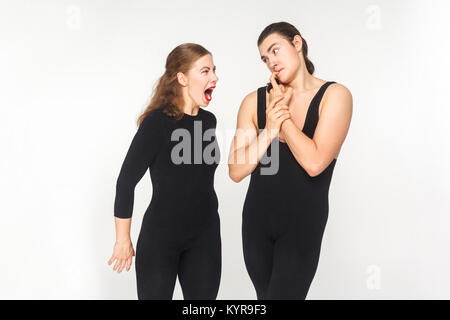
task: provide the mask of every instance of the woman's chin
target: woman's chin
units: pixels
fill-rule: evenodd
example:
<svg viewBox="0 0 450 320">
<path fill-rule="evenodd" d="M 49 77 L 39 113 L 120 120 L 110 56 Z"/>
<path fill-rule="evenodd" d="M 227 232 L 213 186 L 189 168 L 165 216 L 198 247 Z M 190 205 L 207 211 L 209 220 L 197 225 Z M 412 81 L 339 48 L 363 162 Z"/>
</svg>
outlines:
<svg viewBox="0 0 450 320">
<path fill-rule="evenodd" d="M 211 100 L 208 101 L 206 98 L 203 98 L 201 103 L 199 105 L 203 107 L 204 107 L 208 106 Z"/>
</svg>

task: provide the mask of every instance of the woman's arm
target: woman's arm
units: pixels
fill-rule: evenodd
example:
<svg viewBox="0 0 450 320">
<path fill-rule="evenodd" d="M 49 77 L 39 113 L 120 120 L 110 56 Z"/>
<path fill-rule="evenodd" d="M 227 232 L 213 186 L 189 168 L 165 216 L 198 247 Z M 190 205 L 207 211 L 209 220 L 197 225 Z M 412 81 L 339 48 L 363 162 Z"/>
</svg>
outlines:
<svg viewBox="0 0 450 320">
<path fill-rule="evenodd" d="M 161 119 L 158 113 L 152 112 L 141 123 L 131 143 L 121 168 L 116 185 L 116 195 L 114 205 L 114 209 L 116 236 L 116 240 L 113 251 L 113 255 L 108 262 L 109 265 L 116 260 L 114 270 L 120 273 L 124 267 L 129 271 L 134 253 L 130 235 L 131 219 L 134 202 L 134 191 L 135 187 L 147 170 L 161 147 L 163 140 L 163 128 Z"/>
<path fill-rule="evenodd" d="M 137 184 L 148 169 L 152 161 L 158 152 L 163 142 L 163 129 L 162 120 L 158 111 L 152 111 L 141 123 L 131 143 L 121 168 L 116 185 L 116 194 L 114 206 L 114 216 L 121 219 L 131 218 L 134 204 L 134 191 Z"/>
<path fill-rule="evenodd" d="M 272 140 L 277 136 L 282 122 L 290 116 L 286 106 L 274 107 L 275 104 L 280 101 L 284 97 L 279 97 L 269 104 L 266 111 L 266 127 L 258 134 L 258 128 L 252 119 L 256 112 L 257 102 L 257 91 L 254 91 L 245 97 L 241 104 L 238 114 L 236 133 L 231 146 L 228 160 L 229 172 L 230 178 L 235 182 L 239 182 L 248 175 L 252 173 L 270 145 Z"/>
<path fill-rule="evenodd" d="M 334 158 L 336 158 L 348 132 L 352 115 L 353 105 L 351 93 L 346 87 L 340 84 L 332 84 L 327 89 L 323 97 L 323 105 L 313 139 L 311 139 L 307 136 L 289 119 L 282 124 L 281 129 L 288 145 L 296 160 L 305 170 L 311 176 L 317 176 L 327 167 Z"/>
</svg>

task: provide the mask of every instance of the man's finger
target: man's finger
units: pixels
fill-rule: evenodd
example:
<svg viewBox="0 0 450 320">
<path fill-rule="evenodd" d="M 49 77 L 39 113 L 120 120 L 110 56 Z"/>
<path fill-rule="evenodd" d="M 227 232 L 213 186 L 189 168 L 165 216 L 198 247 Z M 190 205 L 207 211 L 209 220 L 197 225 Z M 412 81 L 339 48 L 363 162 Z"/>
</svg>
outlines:
<svg viewBox="0 0 450 320">
<path fill-rule="evenodd" d="M 278 84 L 275 79 L 278 74 L 277 72 L 273 72 L 270 78 L 270 81 L 272 85 L 274 91 L 272 92 L 276 95 L 277 95 L 281 94 L 281 90 Z"/>
<path fill-rule="evenodd" d="M 277 103 L 282 100 L 283 100 L 284 97 L 283 96 L 279 96 L 275 98 L 273 98 L 275 99 L 271 101 L 267 109 L 267 111 L 270 111 L 275 105 Z"/>
</svg>

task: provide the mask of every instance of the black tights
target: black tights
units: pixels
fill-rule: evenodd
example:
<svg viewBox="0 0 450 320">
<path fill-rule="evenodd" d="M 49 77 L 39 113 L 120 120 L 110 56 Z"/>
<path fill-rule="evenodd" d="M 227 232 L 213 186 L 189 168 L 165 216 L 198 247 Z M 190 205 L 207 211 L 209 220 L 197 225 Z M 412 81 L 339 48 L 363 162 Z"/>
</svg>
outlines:
<svg viewBox="0 0 450 320">
<path fill-rule="evenodd" d="M 248 220 L 244 214 L 243 227 L 243 246 L 245 262 L 247 270 L 255 288 L 258 300 L 305 300 L 315 274 L 319 260 L 323 226 L 317 230 L 305 228 L 293 222 L 291 230 L 277 237 L 273 237 L 268 234 L 264 223 L 260 220 Z"/>
<path fill-rule="evenodd" d="M 218 292 L 221 274 L 221 246 L 219 221 L 218 216 L 213 222 L 194 233 L 172 231 L 151 225 L 143 226 L 140 233 L 136 251 L 136 258 L 135 263 L 137 282 L 138 299 L 167 300 L 172 299 L 177 274 L 185 300 L 215 300 Z"/>
</svg>

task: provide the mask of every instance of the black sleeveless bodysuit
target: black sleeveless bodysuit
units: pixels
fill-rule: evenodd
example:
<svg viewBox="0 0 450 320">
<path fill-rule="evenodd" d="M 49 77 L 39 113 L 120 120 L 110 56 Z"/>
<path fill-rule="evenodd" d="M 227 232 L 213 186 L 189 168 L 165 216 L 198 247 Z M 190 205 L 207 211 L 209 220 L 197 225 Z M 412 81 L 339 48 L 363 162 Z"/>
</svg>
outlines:
<svg viewBox="0 0 450 320">
<path fill-rule="evenodd" d="M 243 209 L 242 226 L 243 248 L 246 267 L 255 288 L 258 299 L 305 299 L 318 265 L 322 238 L 328 216 L 328 192 L 336 159 L 333 159 L 326 169 L 315 177 L 311 177 L 296 160 L 286 143 L 280 142 L 276 137 L 252 173 Z M 326 89 L 334 81 L 328 81 L 321 86 L 310 103 L 302 132 L 312 139 L 319 119 L 319 104 Z M 260 131 L 265 128 L 266 114 L 266 101 L 265 86 L 258 89 L 258 126 Z"/>
</svg>

